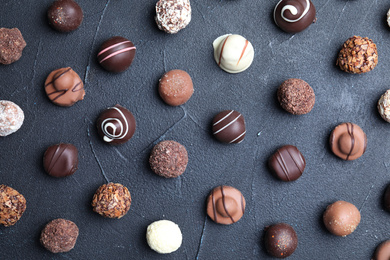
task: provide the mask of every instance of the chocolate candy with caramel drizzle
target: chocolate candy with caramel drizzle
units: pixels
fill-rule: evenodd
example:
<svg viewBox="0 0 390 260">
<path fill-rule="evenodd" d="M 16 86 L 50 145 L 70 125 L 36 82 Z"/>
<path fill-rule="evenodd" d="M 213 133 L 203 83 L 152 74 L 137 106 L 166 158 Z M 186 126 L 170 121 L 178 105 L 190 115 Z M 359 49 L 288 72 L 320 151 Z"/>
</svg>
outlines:
<svg viewBox="0 0 390 260">
<path fill-rule="evenodd" d="M 82 101 L 85 95 L 84 85 L 78 74 L 69 67 L 63 68 L 52 71 L 47 78 L 45 84 L 45 90 L 47 95 L 52 102 L 57 105 L 62 106 L 71 106 L 81 99 Z"/>
<path fill-rule="evenodd" d="M 316 19 L 316 10 L 314 6 L 310 0 L 280 0 L 275 7 L 274 12 L 274 20 L 278 27 L 279 27 L 284 31 L 290 33 L 294 33 L 301 32 L 313 23 Z"/>
</svg>

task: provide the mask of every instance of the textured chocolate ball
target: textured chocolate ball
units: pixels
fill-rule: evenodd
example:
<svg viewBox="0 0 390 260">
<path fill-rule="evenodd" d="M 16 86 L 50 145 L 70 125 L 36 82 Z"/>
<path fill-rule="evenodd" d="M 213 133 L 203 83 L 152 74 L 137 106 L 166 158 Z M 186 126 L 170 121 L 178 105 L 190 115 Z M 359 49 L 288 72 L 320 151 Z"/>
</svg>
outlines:
<svg viewBox="0 0 390 260">
<path fill-rule="evenodd" d="M 136 51 L 136 48 L 133 43 L 129 40 L 123 37 L 116 36 L 109 39 L 102 44 L 99 50 L 97 57 L 99 62 L 102 67 L 108 71 L 117 73 L 125 71 L 132 63 L 134 59 Z"/>
<path fill-rule="evenodd" d="M 383 94 L 382 95 L 378 101 L 377 106 L 378 111 L 380 115 L 386 122 L 390 123 L 390 89 Z"/>
<path fill-rule="evenodd" d="M 359 211 L 356 206 L 348 202 L 344 201 L 337 201 L 332 204 L 328 205 L 323 215 L 323 220 L 325 225 L 329 232 L 335 235 L 344 237 L 350 234 L 355 231 L 361 220 L 361 216 Z"/>
<path fill-rule="evenodd" d="M 294 146 L 290 145 L 286 145 L 278 149 L 270 158 L 268 163 L 269 167 L 274 175 L 276 177 L 283 181 L 289 182 L 290 181 L 294 181 L 298 179 L 302 175 L 305 168 L 306 164 L 305 160 L 301 152 Z"/>
<path fill-rule="evenodd" d="M 72 221 L 59 218 L 60 219 L 55 219 L 48 223 L 44 228 L 41 233 L 40 240 L 41 244 L 48 250 L 53 253 L 62 253 L 67 252 L 74 248 L 79 234 L 79 230 L 76 224 Z"/>
<path fill-rule="evenodd" d="M 46 151 L 43 158 L 43 163 L 45 171 L 50 175 L 54 177 L 65 177 L 73 174 L 77 170 L 78 164 L 78 151 L 76 147 L 71 144 L 67 144 L 61 143 L 49 147 Z"/>
<path fill-rule="evenodd" d="M 292 78 L 285 81 L 280 85 L 277 91 L 277 97 L 280 104 L 283 109 L 292 114 L 296 115 L 300 115 L 309 113 L 312 109 L 314 105 L 315 101 L 315 97 L 314 90 L 310 87 L 308 83 L 303 80 L 299 79 Z"/>
<path fill-rule="evenodd" d="M 119 105 L 114 105 L 116 106 L 108 108 L 101 113 L 97 121 L 97 129 L 99 134 L 104 141 L 111 144 L 121 144 L 125 143 L 131 139 L 135 132 L 136 127 L 136 123 L 135 119 L 133 115 L 130 111 L 123 107 Z"/>
<path fill-rule="evenodd" d="M 0 100 L 0 136 L 6 136 L 16 132 L 18 130 L 19 130 L 22 125 L 24 121 L 24 113 L 22 109 L 16 104 L 10 101 L 4 100 Z"/>
<path fill-rule="evenodd" d="M 238 143 L 242 142 L 244 138 L 246 133 L 245 122 L 244 118 L 241 113 L 234 110 L 226 110 L 217 114 L 214 118 L 212 124 L 212 131 L 214 136 L 220 141 L 226 143 Z"/>
<path fill-rule="evenodd" d="M 77 29 L 81 25 L 83 18 L 83 12 L 81 8 L 75 1 L 71 0 L 58 0 L 54 2 L 49 8 L 47 12 L 47 16 L 50 24 L 54 29 L 60 32 L 69 32 Z"/>
<path fill-rule="evenodd" d="M 26 201 L 23 195 L 14 189 L 8 186 L 2 184 L 0 187 L 0 223 L 6 227 L 8 227 L 16 224 L 16 223 L 22 216 L 25 211 L 26 207 Z"/>
<path fill-rule="evenodd" d="M 26 43 L 19 29 L 15 28 L 10 29 L 6 28 L 0 28 L 0 64 L 8 65 L 20 59 L 22 55 L 23 50 L 26 46 Z"/>
<path fill-rule="evenodd" d="M 170 140 L 166 140 L 161 142 L 154 146 L 151 152 L 149 159 L 149 163 L 151 168 L 153 172 L 160 176 L 167 178 L 174 178 L 179 176 L 185 172 L 188 162 L 188 154 L 186 148 L 178 142 Z"/>
<path fill-rule="evenodd" d="M 390 258 L 390 240 L 388 240 L 383 242 L 376 248 L 375 253 L 375 255 L 373 259 L 371 260 L 389 260 Z"/>
<path fill-rule="evenodd" d="M 191 11 L 192 13 L 190 2 L 189 0 L 159 0 L 156 4 L 156 13 L 155 20 L 159 29 L 164 31 L 170 34 L 174 34 L 183 29 L 190 23 L 191 19 Z"/>
<path fill-rule="evenodd" d="M 271 256 L 279 258 L 285 258 L 293 254 L 296 249 L 298 245 L 298 238 L 296 233 L 294 229 L 290 225 L 283 223 L 279 223 L 266 228 L 264 237 L 265 247 L 267 251 Z"/>
<path fill-rule="evenodd" d="M 171 70 L 162 76 L 159 81 L 159 86 L 158 90 L 161 97 L 167 104 L 173 106 L 177 106 L 181 105 L 185 103 L 189 100 L 192 95 L 194 91 L 192 79 L 188 73 L 182 70 Z"/>
<path fill-rule="evenodd" d="M 158 253 L 163 254 L 168 254 L 173 252 L 179 249 L 182 243 L 182 234 L 180 229 L 178 225 L 173 222 L 169 220 L 161 220 L 153 222 L 147 228 L 146 236 L 147 242 L 151 249 L 152 249 Z"/>
<path fill-rule="evenodd" d="M 383 205 L 385 210 L 390 213 L 390 185 L 389 183 L 385 191 L 383 198 Z"/>
</svg>

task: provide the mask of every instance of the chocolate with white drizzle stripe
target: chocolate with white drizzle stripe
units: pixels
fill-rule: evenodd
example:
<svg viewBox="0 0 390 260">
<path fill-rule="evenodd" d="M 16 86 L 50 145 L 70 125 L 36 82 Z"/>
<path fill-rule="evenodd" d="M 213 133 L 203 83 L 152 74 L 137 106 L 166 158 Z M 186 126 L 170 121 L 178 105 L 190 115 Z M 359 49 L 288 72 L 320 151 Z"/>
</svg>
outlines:
<svg viewBox="0 0 390 260">
<path fill-rule="evenodd" d="M 220 141 L 226 143 L 240 143 L 244 138 L 246 133 L 245 122 L 244 118 L 241 113 L 234 110 L 226 110 L 221 112 L 214 117 L 213 122 L 212 131 L 214 136 Z"/>
</svg>

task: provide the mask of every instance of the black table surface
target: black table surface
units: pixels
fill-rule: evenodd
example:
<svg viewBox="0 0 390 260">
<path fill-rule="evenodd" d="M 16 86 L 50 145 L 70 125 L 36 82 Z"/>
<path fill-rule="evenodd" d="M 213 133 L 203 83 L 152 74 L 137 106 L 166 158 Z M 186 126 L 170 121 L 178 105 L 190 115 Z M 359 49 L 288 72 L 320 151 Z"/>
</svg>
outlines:
<svg viewBox="0 0 390 260">
<path fill-rule="evenodd" d="M 0 27 L 20 29 L 27 43 L 21 59 L 13 64 L 0 66 L 0 99 L 14 101 L 25 111 L 25 121 L 20 130 L 9 136 L 0 138 L 0 183 L 13 187 L 25 196 L 28 207 L 19 222 L 10 228 L 0 227 L 0 259 L 272 259 L 266 253 L 262 243 L 263 229 L 270 224 L 285 222 L 294 227 L 299 238 L 298 249 L 287 259 L 370 259 L 378 243 L 390 238 L 390 214 L 384 211 L 381 202 L 384 190 L 389 182 L 390 150 L 390 125 L 380 118 L 376 108 L 377 99 L 390 87 L 390 32 L 386 23 L 387 1 L 313 0 L 317 10 L 317 22 L 301 33 L 289 34 L 280 30 L 273 22 L 272 11 L 278 0 L 192 0 L 192 20 L 187 28 L 172 36 L 159 30 L 154 21 L 155 0 L 132 1 L 126 0 L 78 0 L 84 12 L 84 19 L 80 29 L 68 34 L 58 33 L 49 27 L 45 14 L 52 1 L 3 0 L 1 4 Z M 215 38 L 228 32 L 243 35 L 253 44 L 255 51 L 254 61 L 249 69 L 239 74 L 229 74 L 221 70 L 214 61 L 212 43 Z M 379 62 L 374 70 L 362 75 L 346 74 L 336 67 L 336 57 L 343 42 L 354 34 L 371 38 L 378 46 Z M 117 104 L 127 107 L 136 116 L 137 128 L 135 135 L 128 143 L 118 146 L 106 145 L 98 136 L 95 123 L 100 111 Z M 218 185 L 231 185 L 241 190 L 247 202 L 245 214 L 239 222 L 226 226 L 217 224 L 207 217 L 205 210 L 207 195 Z M 44 80 L 53 69 L 71 66 L 85 82 L 86 97 L 70 108 L 59 107 L 51 103 L 44 92 Z M 189 163 L 186 171 L 180 178 L 167 179 L 157 176 L 149 169 L 148 158 L 152 147 L 161 140 L 176 140 L 188 149 Z M 121 183 L 129 188 L 133 200 L 129 213 L 121 219 L 106 219 L 93 212 L 90 205 L 95 189 L 108 181 Z M 331 130 L 341 122 L 357 123 L 367 133 L 368 145 L 365 154 L 356 161 L 344 161 L 333 155 L 329 148 L 328 141 Z M 281 109 L 276 98 L 276 88 L 287 78 L 301 78 L 312 86 L 316 95 L 316 105 L 308 115 L 294 116 Z M 96 56 L 100 44 L 116 34 L 131 39 L 137 48 L 135 60 L 128 70 L 119 74 L 108 73 L 99 66 Z M 57 217 L 74 221 L 81 231 L 75 248 L 69 252 L 55 255 L 44 249 L 39 242 L 40 232 L 47 222 Z M 296 145 L 306 158 L 307 166 L 301 178 L 294 182 L 286 183 L 274 179 L 267 166 L 267 161 L 277 148 L 286 144 Z M 43 171 L 42 156 L 47 147 L 60 142 L 73 143 L 79 150 L 79 168 L 73 176 L 61 179 L 50 177 Z M 337 237 L 327 231 L 322 222 L 322 215 L 327 205 L 337 200 L 352 202 L 361 212 L 362 220 L 355 232 L 346 237 Z M 193 78 L 195 93 L 186 104 L 176 107 L 167 106 L 158 95 L 157 87 L 160 76 L 171 69 L 183 69 Z M 148 247 L 145 236 L 147 225 L 159 219 L 170 219 L 180 226 L 183 236 L 182 246 L 173 254 L 159 255 Z M 231 145 L 219 143 L 211 134 L 211 120 L 219 111 L 233 109 L 242 113 L 246 119 L 247 133 L 243 143 Z"/>
</svg>

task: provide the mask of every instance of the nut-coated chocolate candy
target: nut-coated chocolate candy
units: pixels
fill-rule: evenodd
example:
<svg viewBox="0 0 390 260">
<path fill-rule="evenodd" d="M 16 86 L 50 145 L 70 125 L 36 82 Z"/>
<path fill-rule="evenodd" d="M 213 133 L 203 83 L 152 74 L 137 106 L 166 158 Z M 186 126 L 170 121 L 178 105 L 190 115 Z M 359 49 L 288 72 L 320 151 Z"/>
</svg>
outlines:
<svg viewBox="0 0 390 260">
<path fill-rule="evenodd" d="M 386 122 L 390 123 L 390 89 L 383 94 L 382 95 L 378 101 L 377 106 L 378 111 L 380 115 Z"/>
<path fill-rule="evenodd" d="M 310 0 L 280 0 L 275 7 L 274 12 L 274 20 L 278 27 L 279 27 L 284 31 L 290 33 L 294 33 L 301 32 L 309 26 L 316 21 L 316 10 L 313 4 Z"/>
<path fill-rule="evenodd" d="M 293 254 L 296 249 L 298 245 L 298 238 L 296 233 L 294 229 L 289 225 L 285 223 L 279 223 L 265 228 L 265 233 L 264 240 L 266 249 L 269 254 L 274 257 L 281 258 L 285 258 Z"/>
<path fill-rule="evenodd" d="M 74 145 L 70 144 L 61 143 L 49 147 L 46 151 L 43 158 L 43 163 L 45 171 L 50 175 L 54 177 L 65 177 L 73 174 L 77 170 L 78 164 L 78 150 Z"/>
<path fill-rule="evenodd" d="M 215 222 L 219 224 L 223 224 L 227 225 L 232 224 L 240 220 L 244 213 L 246 204 L 245 199 L 241 192 L 235 188 L 230 186 L 220 186 L 213 189 L 210 194 L 207 200 L 207 213 L 210 218 Z"/>
<path fill-rule="evenodd" d="M 75 1 L 71 0 L 58 0 L 54 2 L 49 8 L 47 14 L 50 25 L 56 30 L 60 32 L 69 32 L 75 30 L 79 27 L 82 22 L 83 18 L 83 12 L 81 8 Z"/>
<path fill-rule="evenodd" d="M 4 64 L 7 65 L 12 63 L 20 59 L 22 55 L 22 52 L 26 45 L 26 43 L 19 29 L 15 28 L 11 29 L 5 28 L 0 28 L 0 64 Z"/>
<path fill-rule="evenodd" d="M 160 78 L 159 82 L 159 86 L 158 90 L 161 97 L 167 104 L 173 106 L 177 106 L 181 105 L 185 103 L 189 100 L 192 95 L 194 91 L 193 84 L 192 80 L 189 74 L 185 71 L 176 69 L 177 70 L 172 70 L 166 73 Z"/>
<path fill-rule="evenodd" d="M 69 220 L 58 218 L 60 219 L 55 219 L 49 222 L 44 228 L 41 233 L 40 240 L 41 244 L 48 250 L 53 253 L 62 253 L 67 252 L 74 248 L 79 234 L 79 230 L 76 224 Z"/>
<path fill-rule="evenodd" d="M 109 39 L 102 44 L 99 50 L 97 57 L 99 62 L 102 67 L 108 71 L 117 73 L 125 71 L 132 63 L 136 52 L 136 48 L 132 42 L 125 38 L 120 36 L 116 36 Z"/>
<path fill-rule="evenodd" d="M 356 229 L 360 222 L 361 216 L 359 211 L 356 206 L 348 202 L 344 201 L 337 201 L 332 204 L 328 205 L 323 215 L 323 220 L 325 225 L 329 232 L 335 235 L 344 237 L 352 233 Z"/>
<path fill-rule="evenodd" d="M 383 197 L 383 205 L 385 210 L 389 212 L 390 212 L 390 184 L 389 184 L 386 189 Z"/>
<path fill-rule="evenodd" d="M 375 255 L 373 259 L 374 260 L 389 260 L 390 258 L 390 240 L 388 240 L 383 242 L 376 248 L 375 253 Z"/>
<path fill-rule="evenodd" d="M 57 105 L 62 106 L 71 106 L 81 99 L 82 101 L 85 95 L 84 85 L 78 74 L 69 67 L 55 70 L 50 73 L 45 82 L 45 90 L 47 95 L 52 102 Z"/>
<path fill-rule="evenodd" d="M 26 200 L 23 195 L 16 190 L 8 186 L 1 184 L 0 187 L 0 223 L 6 227 L 8 227 L 16 224 L 16 223 L 22 216 L 26 209 Z"/>
<path fill-rule="evenodd" d="M 22 109 L 16 104 L 11 101 L 4 100 L 0 100 L 0 136 L 6 136 L 11 134 L 19 130 L 23 123 L 24 119 L 24 113 Z"/>
<path fill-rule="evenodd" d="M 351 123 L 342 123 L 335 128 L 332 132 L 330 138 L 330 145 L 331 149 L 334 154 L 342 159 L 347 160 L 354 160 L 362 156 L 366 150 L 367 142 L 366 134 L 363 131 L 358 125 Z"/>
<path fill-rule="evenodd" d="M 130 111 L 123 107 L 119 105 L 114 105 L 116 106 L 108 108 L 101 113 L 97 121 L 97 129 L 99 134 L 105 142 L 112 144 L 122 144 L 130 140 L 133 135 L 134 135 L 136 127 L 136 123 L 135 119 L 133 115 Z"/>
<path fill-rule="evenodd" d="M 305 160 L 301 152 L 294 146 L 290 145 L 286 145 L 278 149 L 270 158 L 268 164 L 271 170 L 275 177 L 279 178 L 280 180 L 288 182 L 297 180 L 302 174 L 305 168 L 306 164 Z"/>
<path fill-rule="evenodd" d="M 214 136 L 220 141 L 226 143 L 240 143 L 244 138 L 246 133 L 245 122 L 244 118 L 241 113 L 234 110 L 225 110 L 216 115 L 213 120 L 212 125 L 212 131 Z"/>
<path fill-rule="evenodd" d="M 190 23 L 191 19 L 191 6 L 189 0 L 159 0 L 156 4 L 156 13 L 155 20 L 159 29 L 164 31 L 170 34 L 174 34 L 183 29 Z"/>
</svg>

